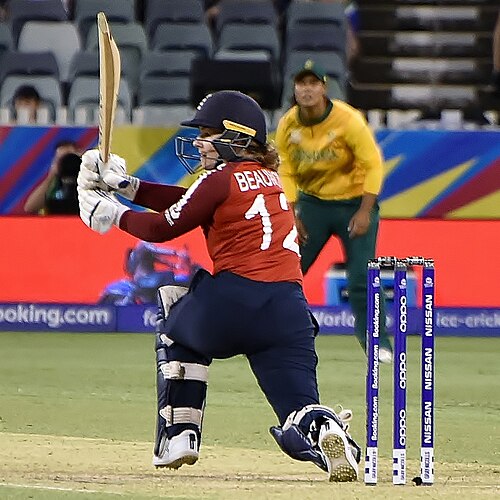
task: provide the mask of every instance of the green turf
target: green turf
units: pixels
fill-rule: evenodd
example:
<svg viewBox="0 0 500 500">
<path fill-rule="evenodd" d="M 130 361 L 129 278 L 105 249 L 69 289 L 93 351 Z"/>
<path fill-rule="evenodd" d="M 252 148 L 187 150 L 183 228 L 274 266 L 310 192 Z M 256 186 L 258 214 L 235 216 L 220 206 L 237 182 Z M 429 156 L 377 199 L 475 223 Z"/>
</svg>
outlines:
<svg viewBox="0 0 500 500">
<path fill-rule="evenodd" d="M 25 434 L 92 438 L 149 444 L 153 438 L 155 398 L 155 374 L 153 340 L 151 335 L 127 334 L 0 333 L 0 434 Z M 439 463 L 470 465 L 473 470 L 489 467 L 490 485 L 500 484 L 500 339 L 462 338 L 438 338 L 436 342 L 436 478 L 440 475 Z M 211 366 L 203 445 L 209 450 L 256 450 L 275 455 L 276 447 L 267 430 L 275 421 L 274 415 L 258 389 L 244 357 L 238 357 L 230 360 L 217 361 Z M 323 403 L 333 406 L 338 403 L 353 410 L 352 436 L 364 445 L 365 412 L 364 385 L 366 361 L 356 341 L 352 337 L 320 336 L 317 343 L 319 358 L 319 383 Z M 417 461 L 419 453 L 419 340 L 413 336 L 409 339 L 408 440 L 408 459 Z M 391 366 L 381 366 L 380 455 L 389 459 L 391 452 L 391 430 L 392 408 L 390 399 L 392 383 Z M 87 493 L 69 493 L 54 490 L 31 498 L 79 498 Z M 0 498 L 30 498 L 20 488 L 4 488 Z M 129 493 L 125 489 L 119 493 L 125 499 Z M 143 498 L 138 491 L 129 498 Z M 28 484 L 33 478 L 23 479 Z"/>
</svg>

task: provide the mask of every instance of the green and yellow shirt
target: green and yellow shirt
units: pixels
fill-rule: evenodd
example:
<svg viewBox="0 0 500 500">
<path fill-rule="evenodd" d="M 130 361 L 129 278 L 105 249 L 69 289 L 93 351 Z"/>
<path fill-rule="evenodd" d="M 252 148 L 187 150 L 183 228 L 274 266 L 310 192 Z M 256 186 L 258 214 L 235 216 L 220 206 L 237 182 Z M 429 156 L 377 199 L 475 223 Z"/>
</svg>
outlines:
<svg viewBox="0 0 500 500">
<path fill-rule="evenodd" d="M 365 193 L 378 194 L 381 190 L 383 171 L 383 162 L 380 150 L 366 121 L 360 112 L 342 101 L 332 100 L 323 116 L 316 123 L 304 124 L 300 119 L 298 106 L 292 107 L 279 121 L 275 140 L 281 160 L 279 172 L 287 199 L 295 203 L 298 190 L 324 200 L 343 200 L 361 196 Z"/>
</svg>

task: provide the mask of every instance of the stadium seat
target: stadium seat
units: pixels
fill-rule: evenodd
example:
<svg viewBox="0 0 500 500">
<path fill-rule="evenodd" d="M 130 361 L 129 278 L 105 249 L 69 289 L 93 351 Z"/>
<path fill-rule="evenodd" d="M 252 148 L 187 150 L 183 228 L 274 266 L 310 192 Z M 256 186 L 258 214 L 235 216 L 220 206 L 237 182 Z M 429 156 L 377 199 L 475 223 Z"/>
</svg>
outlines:
<svg viewBox="0 0 500 500">
<path fill-rule="evenodd" d="M 99 76 L 99 55 L 95 52 L 80 51 L 76 53 L 73 57 L 70 65 L 69 74 L 69 82 L 80 76 Z"/>
<path fill-rule="evenodd" d="M 110 28 L 114 39 L 117 45 L 120 49 L 130 47 L 134 47 L 142 54 L 148 49 L 148 45 L 145 33 L 143 27 L 140 23 L 133 22 L 120 24 L 122 23 L 109 22 Z M 97 25 L 92 25 L 89 29 L 87 40 L 85 46 L 87 51 L 98 51 L 98 42 Z"/>
<path fill-rule="evenodd" d="M 141 106 L 156 104 L 166 105 L 176 104 L 187 105 L 190 101 L 190 81 L 189 77 L 183 76 L 168 76 L 164 77 L 147 77 L 142 80 L 138 93 L 138 105 Z"/>
<path fill-rule="evenodd" d="M 152 39 L 155 33 L 157 26 L 162 23 L 195 23 L 199 24 L 204 22 L 204 10 L 201 0 L 147 0 L 145 7 L 145 14 L 144 25 L 149 38 Z"/>
<path fill-rule="evenodd" d="M 9 15 L 14 43 L 17 43 L 20 34 L 26 21 L 68 21 L 67 13 L 61 1 L 62 0 L 9 0 Z"/>
<path fill-rule="evenodd" d="M 62 104 L 62 95 L 59 80 L 51 76 L 40 76 L 36 75 L 26 76 L 11 75 L 6 77 L 2 83 L 0 93 L 0 107 L 8 107 L 12 108 L 12 99 L 17 89 L 22 85 L 30 85 L 36 88 L 42 99 L 43 103 L 48 106 L 51 121 L 55 120 L 56 111 Z"/>
<path fill-rule="evenodd" d="M 152 40 L 151 48 L 157 51 L 187 49 L 197 51 L 201 57 L 211 57 L 213 52 L 213 41 L 209 29 L 205 24 L 197 23 L 162 23 L 158 25 Z"/>
<path fill-rule="evenodd" d="M 180 122 L 193 117 L 194 111 L 190 105 L 183 105 L 167 104 L 163 105 L 159 104 L 154 105 L 139 106 L 133 110 L 133 122 L 135 125 L 148 126 L 173 126 L 178 127 Z"/>
<path fill-rule="evenodd" d="M 277 15 L 272 1 L 266 0 L 223 0 L 218 4 L 219 12 L 216 18 L 216 30 L 219 34 L 226 24 L 237 24 L 241 25 L 262 24 L 276 27 L 277 21 Z"/>
<path fill-rule="evenodd" d="M 77 30 L 73 23 L 69 22 L 35 21 L 27 21 L 24 25 L 19 36 L 18 50 L 22 52 L 30 52 L 51 51 L 54 55 L 57 61 L 59 69 L 60 81 L 65 82 L 68 80 L 69 70 L 72 58 L 81 48 L 80 38 Z"/>
<path fill-rule="evenodd" d="M 217 90 L 232 89 L 241 91 L 250 95 L 266 110 L 279 108 L 280 104 L 281 85 L 280 74 L 276 63 L 270 61 L 199 59 L 192 60 L 191 73 L 191 104 L 195 106 L 209 93 Z"/>
<path fill-rule="evenodd" d="M 255 61 L 257 62 L 262 61 L 269 61 L 273 58 L 267 50 L 239 50 L 223 49 L 219 49 L 214 55 L 214 60 L 229 61 Z"/>
<path fill-rule="evenodd" d="M 343 2 L 307 2 L 296 1 L 291 2 L 286 12 L 286 23 L 287 29 L 296 25 L 311 25 L 325 24 L 336 25 L 340 27 L 344 27 L 346 22 L 345 9 Z"/>
<path fill-rule="evenodd" d="M 100 69 L 98 52 L 90 52 L 82 51 L 75 54 L 71 62 L 69 73 L 69 82 L 71 82 L 79 76 L 89 76 L 98 77 Z M 131 69 L 128 57 L 122 57 L 121 64 L 121 77 L 127 81 L 130 87 L 133 87 L 131 80 L 138 70 L 135 67 Z"/>
<path fill-rule="evenodd" d="M 219 51 L 239 51 L 243 52 L 250 51 L 268 52 L 270 59 L 276 61 L 280 61 L 280 43 L 277 31 L 274 26 L 262 24 L 249 25 L 239 24 L 225 24 L 222 28 L 217 45 L 216 58 Z"/>
<path fill-rule="evenodd" d="M 89 29 L 92 25 L 96 26 L 97 13 L 103 11 L 106 15 L 108 22 L 113 23 L 127 23 L 135 21 L 135 0 L 75 0 L 74 15 L 75 24 L 77 25 L 83 41 L 86 42 Z"/>
<path fill-rule="evenodd" d="M 333 25 L 294 25 L 286 30 L 286 54 L 296 50 L 321 51 L 337 51 L 345 60 L 346 54 L 346 32 L 344 27 Z"/>
<path fill-rule="evenodd" d="M 198 56 L 197 51 L 185 50 L 171 50 L 173 51 L 153 52 L 147 52 L 143 57 L 141 66 L 140 75 L 141 80 L 147 77 L 180 76 L 189 76 L 191 69 L 191 61 Z"/>
<path fill-rule="evenodd" d="M 113 22 L 109 24 L 114 39 L 119 49 L 122 63 L 122 72 L 127 75 L 132 90 L 135 94 L 138 85 L 141 62 L 143 55 L 148 49 L 147 39 L 142 25 L 138 23 L 134 22 L 123 24 L 118 24 Z M 98 42 L 97 25 L 93 24 L 89 29 L 86 46 L 87 51 L 94 52 L 98 52 Z"/>
<path fill-rule="evenodd" d="M 99 93 L 99 78 L 90 76 L 80 76 L 75 79 L 71 85 L 68 97 L 68 120 L 75 121 L 77 109 L 82 107 L 94 110 L 98 107 Z M 118 96 L 118 102 L 124 113 L 126 121 L 130 121 L 132 105 L 132 98 L 127 81 L 121 80 Z"/>
<path fill-rule="evenodd" d="M 51 76 L 59 80 L 59 71 L 57 62 L 52 52 L 40 52 L 26 53 L 15 51 L 8 51 L 3 54 L 0 63 L 0 82 L 10 75 L 30 75 Z"/>
</svg>

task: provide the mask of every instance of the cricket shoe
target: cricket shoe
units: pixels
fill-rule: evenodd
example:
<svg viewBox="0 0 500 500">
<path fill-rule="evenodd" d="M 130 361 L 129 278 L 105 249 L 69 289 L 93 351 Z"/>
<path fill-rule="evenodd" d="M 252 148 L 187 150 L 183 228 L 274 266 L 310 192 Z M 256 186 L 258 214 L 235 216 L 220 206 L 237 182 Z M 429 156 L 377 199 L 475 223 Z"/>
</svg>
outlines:
<svg viewBox="0 0 500 500">
<path fill-rule="evenodd" d="M 159 456 L 154 455 L 153 460 L 153 465 L 158 468 L 164 468 L 177 469 L 183 465 L 192 465 L 196 463 L 199 457 L 198 446 L 198 438 L 197 433 L 193 430 L 186 430 L 171 438 L 168 442 L 163 453 Z"/>
<path fill-rule="evenodd" d="M 356 481 L 358 476 L 358 466 L 345 432 L 334 419 L 328 419 L 320 428 L 318 445 L 326 459 L 330 482 L 345 482 Z"/>
<path fill-rule="evenodd" d="M 385 348 L 380 348 L 379 351 L 379 359 L 380 363 L 387 364 L 392 364 L 393 360 L 393 355 L 391 351 L 389 349 Z"/>
</svg>

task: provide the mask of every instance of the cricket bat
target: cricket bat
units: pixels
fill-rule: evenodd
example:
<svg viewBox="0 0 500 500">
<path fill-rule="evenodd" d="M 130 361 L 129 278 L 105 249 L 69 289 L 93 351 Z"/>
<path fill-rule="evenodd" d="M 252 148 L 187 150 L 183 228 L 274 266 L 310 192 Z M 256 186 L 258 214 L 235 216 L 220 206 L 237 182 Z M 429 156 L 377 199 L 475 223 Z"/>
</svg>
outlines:
<svg viewBox="0 0 500 500">
<path fill-rule="evenodd" d="M 111 34 L 109 26 L 104 12 L 98 12 L 97 17 L 99 52 L 99 61 L 100 65 L 99 78 L 99 134 L 98 147 L 100 158 L 103 162 L 107 162 L 109 158 L 116 107 L 120 82 L 121 64 L 119 50 Z"/>
</svg>

